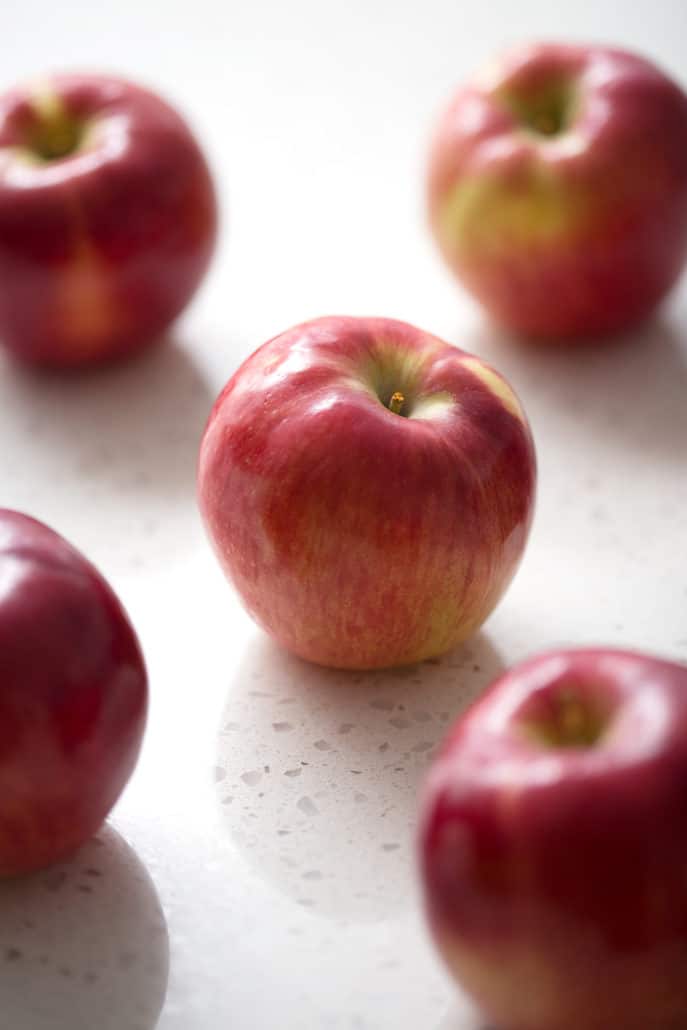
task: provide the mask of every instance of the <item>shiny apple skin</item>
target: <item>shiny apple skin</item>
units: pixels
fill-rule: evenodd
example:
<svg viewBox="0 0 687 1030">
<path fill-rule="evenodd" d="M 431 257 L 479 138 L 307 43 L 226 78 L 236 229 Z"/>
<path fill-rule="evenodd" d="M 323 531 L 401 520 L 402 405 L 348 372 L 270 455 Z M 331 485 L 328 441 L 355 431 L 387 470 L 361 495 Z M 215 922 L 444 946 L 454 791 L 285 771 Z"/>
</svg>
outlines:
<svg viewBox="0 0 687 1030">
<path fill-rule="evenodd" d="M 430 773 L 421 804 L 420 856 L 427 910 L 434 937 L 449 969 L 498 1030 L 681 1030 L 687 1022 L 687 666 L 633 652 L 597 649 L 553 652 L 531 659 L 503 675 L 457 722 Z M 552 749 L 527 738 L 520 721 L 525 705 L 549 704 L 554 692 L 569 685 L 609 704 L 612 714 L 604 736 L 592 747 Z"/>
<path fill-rule="evenodd" d="M 214 249 L 217 227 L 217 209 L 214 188 L 204 156 L 185 122 L 170 106 L 154 94 L 134 84 L 107 75 L 54 75 L 36 85 L 16 89 L 0 97 L 0 342 L 24 362 L 61 367 L 88 366 L 129 355 L 153 345 L 186 306 L 202 280 Z M 40 109 L 57 103 L 68 117 L 87 127 L 87 136 L 78 152 L 58 159 L 32 162 L 28 141 L 41 121 Z"/>
<path fill-rule="evenodd" d="M 431 151 L 428 188 L 430 217 L 435 236 L 452 271 L 496 321 L 527 337 L 582 339 L 616 333 L 646 319 L 678 279 L 687 258 L 687 97 L 675 83 L 642 57 L 606 47 L 537 44 L 507 52 L 457 93 L 439 124 Z M 532 97 L 557 77 L 570 85 L 579 103 L 567 129 L 550 138 L 527 131 L 509 104 L 513 97 Z"/>
<path fill-rule="evenodd" d="M 126 784 L 137 761 L 146 719 L 148 690 L 144 660 L 134 631 L 115 594 L 94 567 L 63 539 L 46 526 L 22 514 L 0 508 L 0 877 L 13 876 L 48 866 L 75 851 L 98 830 Z"/>
<path fill-rule="evenodd" d="M 284 647 L 313 662 L 333 667 L 370 668 L 406 664 L 447 651 L 476 630 L 503 594 L 521 558 L 530 527 L 535 486 L 535 456 L 528 424 L 514 393 L 497 373 L 465 352 L 402 322 L 379 318 L 328 317 L 299 325 L 261 346 L 234 374 L 214 406 L 201 445 L 198 482 L 200 508 L 218 559 L 252 617 Z M 382 380 L 387 394 L 404 387 L 421 407 L 422 398 L 439 395 L 441 412 L 425 418 L 396 415 L 380 400 L 371 383 Z"/>
</svg>

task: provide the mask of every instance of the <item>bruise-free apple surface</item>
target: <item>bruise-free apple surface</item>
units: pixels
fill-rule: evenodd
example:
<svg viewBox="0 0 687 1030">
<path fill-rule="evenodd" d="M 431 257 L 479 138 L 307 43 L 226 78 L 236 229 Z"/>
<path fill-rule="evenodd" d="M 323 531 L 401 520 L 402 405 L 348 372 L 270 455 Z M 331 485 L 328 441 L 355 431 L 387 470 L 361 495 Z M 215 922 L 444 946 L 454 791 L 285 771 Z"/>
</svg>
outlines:
<svg viewBox="0 0 687 1030">
<path fill-rule="evenodd" d="M 499 1030 L 683 1030 L 687 1020 L 687 666 L 628 651 L 596 649 L 551 652 L 525 662 L 500 678 L 456 723 L 430 773 L 421 805 L 420 855 L 427 910 L 433 935 L 451 972 Z"/>
<path fill-rule="evenodd" d="M 328 317 L 299 325 L 261 346 L 232 377 L 213 409 L 201 446 L 198 483 L 200 508 L 220 563 L 254 619 L 288 649 L 319 664 L 366 669 L 408 663 L 445 652 L 476 631 L 498 601 L 519 565 L 530 527 L 535 485 L 535 454 L 528 424 L 518 399 L 504 379 L 482 360 L 407 324 L 383 318 Z"/>
<path fill-rule="evenodd" d="M 647 317 L 675 282 L 687 257 L 687 96 L 672 80 L 643 58 L 609 47 L 538 44 L 518 48 L 497 58 L 456 94 L 439 124 L 431 151 L 428 190 L 432 228 L 443 253 L 454 273 L 498 322 L 531 337 L 580 338 L 619 331 Z"/>
<path fill-rule="evenodd" d="M 0 509 L 0 877 L 38 869 L 68 855 L 92 836 L 115 803 L 135 766 L 144 730 L 147 707 L 147 680 L 143 657 L 134 630 L 112 590 L 91 564 L 50 528 L 22 514 Z"/>
<path fill-rule="evenodd" d="M 38 83 L 10 91 L 0 98 L 0 343 L 24 361 L 55 366 L 87 366 L 134 352 L 153 344 L 187 304 L 204 275 L 214 247 L 217 219 L 214 189 L 203 154 L 183 119 L 158 96 L 134 84 L 107 75 L 53 75 Z"/>
</svg>

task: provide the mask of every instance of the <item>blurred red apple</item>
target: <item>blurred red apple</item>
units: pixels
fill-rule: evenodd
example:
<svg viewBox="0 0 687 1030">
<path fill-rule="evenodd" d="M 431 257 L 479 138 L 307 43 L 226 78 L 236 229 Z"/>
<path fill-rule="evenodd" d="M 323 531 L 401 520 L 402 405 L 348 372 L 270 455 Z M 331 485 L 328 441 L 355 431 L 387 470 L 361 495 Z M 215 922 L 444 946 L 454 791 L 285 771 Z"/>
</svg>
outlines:
<svg viewBox="0 0 687 1030">
<path fill-rule="evenodd" d="M 234 374 L 214 407 L 202 442 L 199 467 L 199 502 L 217 557 L 254 619 L 286 648 L 314 662 L 337 667 L 368 668 L 409 663 L 447 651 L 477 629 L 503 594 L 521 558 L 530 526 L 535 484 L 535 457 L 529 428 L 520 404 L 504 379 L 481 360 L 407 324 L 387 319 L 330 317 L 299 325 L 261 346 Z"/>
<path fill-rule="evenodd" d="M 0 509 L 0 876 L 29 872 L 68 856 L 95 833 L 118 798 L 137 761 L 147 709 L 147 681 L 143 658 L 134 632 L 114 593 L 92 565 L 52 530 L 24 515 Z"/>
<path fill-rule="evenodd" d="M 0 97 L 0 342 L 21 360 L 56 366 L 90 365 L 137 351 L 154 343 L 189 301 L 205 273 L 214 245 L 217 218 L 214 191 L 204 157 L 183 119 L 157 96 L 133 84 L 109 76 L 85 75 L 55 75 L 33 87 L 19 88 Z"/>
<path fill-rule="evenodd" d="M 680 1030 L 687 1025 L 687 667 L 653 657 L 614 649 L 551 652 L 508 671 L 460 718 L 431 772 L 423 799 L 420 842 L 425 893 L 431 927 L 449 969 L 499 1030 Z"/>
<path fill-rule="evenodd" d="M 433 230 L 450 267 L 497 321 L 524 334 L 547 337 L 582 337 L 620 330 L 646 318 L 679 277 L 687 255 L 687 98 L 679 87 L 646 60 L 623 51 L 597 46 L 532 45 L 505 54 L 456 95 L 440 123 L 432 150 L 429 175 L 429 205 Z"/>
</svg>

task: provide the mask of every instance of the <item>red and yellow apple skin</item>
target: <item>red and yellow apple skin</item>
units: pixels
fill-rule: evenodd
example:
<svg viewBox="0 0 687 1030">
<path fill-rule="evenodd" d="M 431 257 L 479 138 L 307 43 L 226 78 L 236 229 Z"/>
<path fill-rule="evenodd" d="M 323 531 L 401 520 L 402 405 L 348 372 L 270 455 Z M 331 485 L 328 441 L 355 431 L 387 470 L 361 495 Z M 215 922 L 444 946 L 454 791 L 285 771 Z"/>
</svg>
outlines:
<svg viewBox="0 0 687 1030">
<path fill-rule="evenodd" d="M 261 346 L 235 373 L 215 404 L 201 444 L 198 487 L 201 511 L 221 565 L 254 619 L 284 647 L 316 663 L 337 667 L 370 668 L 408 663 L 446 652 L 476 630 L 497 603 L 517 568 L 528 536 L 535 488 L 535 456 L 529 428 L 519 401 L 502 377 L 479 359 L 405 323 L 379 318 L 327 317 L 299 325 Z"/>
<path fill-rule="evenodd" d="M 457 93 L 440 123 L 431 150 L 428 189 L 430 218 L 434 233 L 450 268 L 497 322 L 532 337 L 582 338 L 620 331 L 647 317 L 678 278 L 687 257 L 687 97 L 679 87 L 645 59 L 611 48 L 534 44 L 503 55 Z"/>
<path fill-rule="evenodd" d="M 506 672 L 458 721 L 430 773 L 421 804 L 420 857 L 427 909 L 432 932 L 450 971 L 498 1030 L 681 1030 L 687 1023 L 687 666 L 632 652 L 600 649 L 550 652 Z"/>
<path fill-rule="evenodd" d="M 206 162 L 187 125 L 171 107 L 149 91 L 113 77 L 85 75 L 55 75 L 33 86 L 13 90 L 0 98 L 0 343 L 25 362 L 63 367 L 92 365 L 124 356 L 153 344 L 187 304 L 204 275 L 214 247 L 217 223 L 215 193 Z"/>
<path fill-rule="evenodd" d="M 0 509 L 0 877 L 29 873 L 66 857 L 94 835 L 121 793 L 136 763 L 145 726 L 148 690 L 144 662 L 134 630 L 112 590 L 90 563 L 50 528 L 20 513 Z"/>
</svg>

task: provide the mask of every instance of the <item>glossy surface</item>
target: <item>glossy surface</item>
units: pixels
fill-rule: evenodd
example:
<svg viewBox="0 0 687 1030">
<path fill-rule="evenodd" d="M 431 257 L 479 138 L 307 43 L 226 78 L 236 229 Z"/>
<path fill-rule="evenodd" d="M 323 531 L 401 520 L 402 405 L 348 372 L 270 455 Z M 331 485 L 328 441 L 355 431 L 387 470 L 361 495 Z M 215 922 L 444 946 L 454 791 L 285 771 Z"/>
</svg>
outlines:
<svg viewBox="0 0 687 1030">
<path fill-rule="evenodd" d="M 428 190 L 432 226 L 446 259 L 459 278 L 498 322 L 522 333 L 536 336 L 577 338 L 618 331 L 644 320 L 676 281 L 687 256 L 687 95 L 651 63 L 626 52 L 600 47 L 533 45 L 504 54 L 457 93 L 440 123 L 432 146 Z"/>
<path fill-rule="evenodd" d="M 38 869 L 70 855 L 96 832 L 118 798 L 135 765 L 141 743 L 147 708 L 147 679 L 141 652 L 134 632 L 115 595 L 95 569 L 63 539 L 43 525 L 23 515 L 0 508 L 0 877 Z"/>
<path fill-rule="evenodd" d="M 219 560 L 251 615 L 285 647 L 310 660 L 337 667 L 364 668 L 399 665 L 443 654 L 476 631 L 507 588 L 524 550 L 532 515 L 535 483 L 535 458 L 529 428 L 518 400 L 502 378 L 480 360 L 406 324 L 390 320 L 331 317 L 300 325 L 260 347 L 233 376 L 215 405 L 201 445 L 198 480 L 200 506 Z"/>
<path fill-rule="evenodd" d="M 677 1030 L 687 1020 L 687 906 L 683 891 L 687 848 L 687 667 L 640 654 L 610 650 L 555 651 L 521 664 L 498 680 L 461 719 L 450 734 L 430 774 L 424 796 L 420 844 L 428 915 L 448 967 L 499 1027 L 508 1030 L 556 1030 L 658 1027 Z M 560 714 L 567 707 L 568 728 L 578 731 L 560 738 Z M 599 731 L 589 740 L 583 723 L 591 714 Z"/>
<path fill-rule="evenodd" d="M 85 75 L 57 75 L 0 96 L 0 342 L 22 360 L 58 366 L 87 365 L 122 356 L 153 344 L 188 303 L 206 271 L 215 242 L 217 216 L 214 191 L 205 159 L 184 120 L 159 97 L 129 82 L 110 77 Z"/>
</svg>

